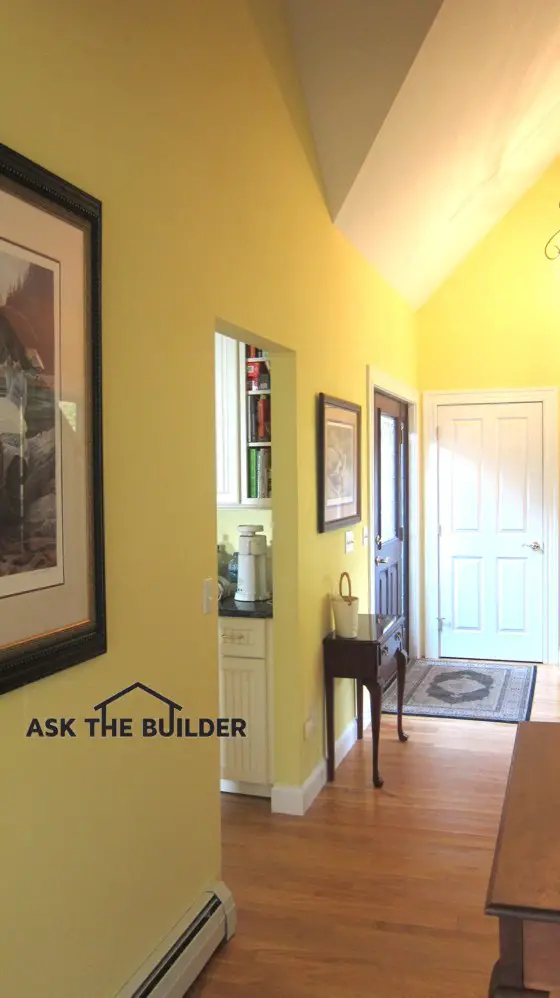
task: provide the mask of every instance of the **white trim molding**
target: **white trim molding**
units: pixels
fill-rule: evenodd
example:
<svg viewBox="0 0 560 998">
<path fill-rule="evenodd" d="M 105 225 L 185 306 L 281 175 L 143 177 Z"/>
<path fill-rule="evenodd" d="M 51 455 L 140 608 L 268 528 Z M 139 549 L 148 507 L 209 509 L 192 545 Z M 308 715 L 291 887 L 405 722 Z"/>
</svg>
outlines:
<svg viewBox="0 0 560 998">
<path fill-rule="evenodd" d="M 301 786 L 291 785 L 275 784 L 272 789 L 271 800 L 271 812 L 302 817 L 322 790 L 327 781 L 326 761 L 323 759 L 315 768 L 311 774 Z"/>
<path fill-rule="evenodd" d="M 375 463 L 374 393 L 376 389 L 408 404 L 409 505 L 409 646 L 407 650 L 411 659 L 420 656 L 420 459 L 419 436 L 419 394 L 416 389 L 395 379 L 377 367 L 367 366 L 368 435 L 368 475 L 369 546 L 368 569 L 370 604 L 370 613 L 375 614 L 375 574 L 373 562 L 374 554 L 373 534 L 375 521 L 373 477 Z"/>
<path fill-rule="evenodd" d="M 480 390 L 449 392 L 425 392 L 423 398 L 424 530 L 425 596 L 425 653 L 428 658 L 439 658 L 439 636 L 437 619 L 439 614 L 438 513 L 437 411 L 439 406 L 454 405 L 541 402 L 543 407 L 543 509 L 544 531 L 544 579 L 543 658 L 546 663 L 559 664 L 559 593 L 558 474 L 558 389 L 551 387 L 543 388 Z"/>
<path fill-rule="evenodd" d="M 315 768 L 302 786 L 293 786 L 277 784 L 272 788 L 271 812 L 297 816 L 303 816 L 327 783 L 327 770 L 326 761 L 324 758 Z M 335 770 L 339 765 L 357 741 L 357 729 L 356 720 L 352 719 L 335 743 Z M 371 721 L 371 716 L 368 712 L 368 705 L 369 697 L 364 696 L 364 729 Z"/>
</svg>

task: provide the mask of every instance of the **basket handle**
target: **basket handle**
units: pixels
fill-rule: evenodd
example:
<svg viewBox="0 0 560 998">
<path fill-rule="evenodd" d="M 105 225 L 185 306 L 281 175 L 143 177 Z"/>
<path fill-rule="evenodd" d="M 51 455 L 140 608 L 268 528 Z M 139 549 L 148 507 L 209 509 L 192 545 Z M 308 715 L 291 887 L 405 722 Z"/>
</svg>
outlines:
<svg viewBox="0 0 560 998">
<path fill-rule="evenodd" d="M 339 584 L 339 594 L 342 599 L 350 605 L 352 601 L 352 592 L 351 579 L 348 572 L 343 572 L 340 577 Z M 342 592 L 342 583 L 344 578 L 346 578 L 348 583 L 348 596 L 344 596 Z"/>
</svg>

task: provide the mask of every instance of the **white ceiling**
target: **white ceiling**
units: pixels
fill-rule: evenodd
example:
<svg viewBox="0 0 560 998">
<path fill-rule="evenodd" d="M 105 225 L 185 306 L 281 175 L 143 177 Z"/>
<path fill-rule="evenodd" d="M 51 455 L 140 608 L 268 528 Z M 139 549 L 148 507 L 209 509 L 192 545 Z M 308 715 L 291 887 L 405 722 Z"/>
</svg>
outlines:
<svg viewBox="0 0 560 998">
<path fill-rule="evenodd" d="M 413 307 L 420 307 L 469 251 L 488 233 L 560 153 L 560 0 L 443 0 L 325 0 L 286 0 L 295 51 L 330 208 L 335 223 Z M 551 219 L 558 207 L 551 204 Z"/>
</svg>

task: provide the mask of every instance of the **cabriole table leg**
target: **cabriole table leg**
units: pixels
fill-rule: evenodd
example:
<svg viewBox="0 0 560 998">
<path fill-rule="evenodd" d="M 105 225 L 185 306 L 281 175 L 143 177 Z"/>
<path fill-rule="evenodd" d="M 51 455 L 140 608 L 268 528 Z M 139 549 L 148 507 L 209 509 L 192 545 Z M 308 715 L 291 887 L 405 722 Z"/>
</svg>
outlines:
<svg viewBox="0 0 560 998">
<path fill-rule="evenodd" d="M 406 675 L 406 670 L 408 658 L 407 654 L 402 649 L 396 652 L 397 670 L 397 726 L 399 741 L 404 742 L 408 740 L 408 735 L 404 733 L 402 725 L 402 716 L 404 699 Z"/>
</svg>

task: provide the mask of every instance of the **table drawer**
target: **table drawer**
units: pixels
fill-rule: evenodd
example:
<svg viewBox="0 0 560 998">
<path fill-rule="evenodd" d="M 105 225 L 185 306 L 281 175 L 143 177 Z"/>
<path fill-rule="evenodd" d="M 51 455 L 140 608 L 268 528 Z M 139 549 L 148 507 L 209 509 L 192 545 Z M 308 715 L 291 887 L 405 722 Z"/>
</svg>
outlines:
<svg viewBox="0 0 560 998">
<path fill-rule="evenodd" d="M 396 654 L 402 647 L 402 628 L 400 627 L 381 645 L 381 662 L 379 672 L 379 678 L 383 686 L 392 679 L 396 672 L 397 667 L 396 658 Z"/>
</svg>

